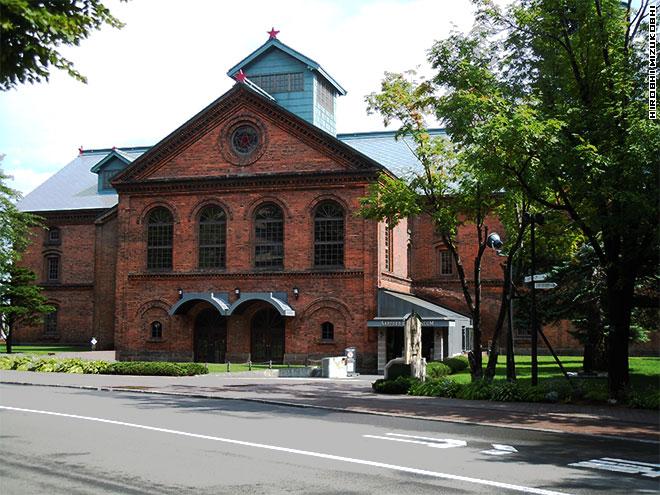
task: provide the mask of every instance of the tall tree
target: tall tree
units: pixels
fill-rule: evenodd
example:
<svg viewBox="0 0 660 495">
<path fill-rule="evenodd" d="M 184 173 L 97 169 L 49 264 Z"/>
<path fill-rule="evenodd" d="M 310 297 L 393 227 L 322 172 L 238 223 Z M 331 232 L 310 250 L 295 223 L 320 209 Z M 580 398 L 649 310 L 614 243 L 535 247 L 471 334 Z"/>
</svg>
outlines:
<svg viewBox="0 0 660 495">
<path fill-rule="evenodd" d="M 124 25 L 111 14 L 108 8 L 99 0 L 45 0 L 37 2 L 26 0 L 0 0 L 0 90 L 6 91 L 15 87 L 20 83 L 32 83 L 48 80 L 52 67 L 65 71 L 72 77 L 82 82 L 86 82 L 86 78 L 74 68 L 74 64 L 58 51 L 61 45 L 78 45 L 94 31 L 100 29 L 105 24 L 119 29 Z"/>
<path fill-rule="evenodd" d="M 18 210 L 15 203 L 20 198 L 20 194 L 6 185 L 7 176 L 0 170 L 0 324 L 7 343 L 7 351 L 11 353 L 11 344 L 16 323 L 22 322 L 27 323 L 35 322 L 44 314 L 55 309 L 46 304 L 46 300 L 41 294 L 41 289 L 34 284 L 35 275 L 30 271 L 18 266 L 22 254 L 30 242 L 30 234 L 32 227 L 42 226 L 40 217 Z M 4 158 L 0 154 L 0 161 Z"/>
<path fill-rule="evenodd" d="M 526 164 L 501 164 L 500 170 L 513 176 L 536 204 L 548 209 L 563 212 L 591 245 L 603 273 L 606 287 L 604 305 L 609 330 L 609 382 L 611 396 L 620 398 L 628 384 L 628 351 L 635 287 L 640 276 L 658 269 L 658 150 L 660 146 L 658 122 L 648 119 L 645 53 L 644 22 L 649 2 L 644 0 L 639 11 L 632 10 L 631 1 L 623 4 L 618 0 L 519 0 L 503 11 L 485 0 L 480 2 L 479 20 L 489 28 L 487 40 L 493 57 L 492 74 L 512 87 L 513 104 L 533 100 L 538 124 L 552 120 L 560 123 L 555 145 L 537 161 Z M 451 79 L 436 81 L 453 91 Z"/>
</svg>

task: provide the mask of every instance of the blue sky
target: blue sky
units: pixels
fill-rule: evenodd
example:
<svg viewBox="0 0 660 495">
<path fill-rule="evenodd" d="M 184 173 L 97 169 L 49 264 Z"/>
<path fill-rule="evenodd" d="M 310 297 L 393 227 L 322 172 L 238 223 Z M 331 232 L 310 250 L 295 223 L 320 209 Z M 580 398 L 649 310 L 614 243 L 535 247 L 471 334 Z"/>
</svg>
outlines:
<svg viewBox="0 0 660 495">
<path fill-rule="evenodd" d="M 61 73 L 54 73 L 49 83 L 26 85 L 0 95 L 0 153 L 6 155 L 0 166 L 15 179 L 9 184 L 25 194 L 73 159 L 80 145 L 86 149 L 154 144 L 232 86 L 233 81 L 226 76 L 226 71 L 265 41 L 272 26 L 281 31 L 278 39 L 320 63 L 349 93 L 338 102 L 338 132 L 382 130 L 383 124 L 377 116 L 367 116 L 364 95 L 377 90 L 384 71 L 401 71 L 425 64 L 425 52 L 435 40 L 446 36 L 453 25 L 464 31 L 472 26 L 472 8 L 468 0 L 373 0 L 291 0 L 236 2 L 192 0 L 138 0 L 126 3 L 109 0 L 107 4 L 115 15 L 127 24 L 123 30 L 104 28 L 77 47 L 62 50 L 89 79 L 86 86 Z"/>
</svg>

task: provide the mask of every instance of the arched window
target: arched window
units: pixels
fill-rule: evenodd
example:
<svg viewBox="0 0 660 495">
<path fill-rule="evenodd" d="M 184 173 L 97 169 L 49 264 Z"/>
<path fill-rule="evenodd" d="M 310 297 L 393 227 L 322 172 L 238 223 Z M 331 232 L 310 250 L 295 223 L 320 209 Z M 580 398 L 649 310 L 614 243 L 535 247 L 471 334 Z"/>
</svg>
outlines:
<svg viewBox="0 0 660 495">
<path fill-rule="evenodd" d="M 226 264 L 226 215 L 222 208 L 215 206 L 207 206 L 201 212 L 199 218 L 199 268 L 225 268 Z"/>
<path fill-rule="evenodd" d="M 344 211 L 339 205 L 333 202 L 323 202 L 315 209 L 314 226 L 314 265 L 318 267 L 327 266 L 343 266 L 344 262 Z"/>
<path fill-rule="evenodd" d="M 154 270 L 164 270 L 172 268 L 173 221 L 173 217 L 169 210 L 163 207 L 158 207 L 149 212 L 147 223 L 147 269 Z"/>
<path fill-rule="evenodd" d="M 55 310 L 51 312 L 46 314 L 44 318 L 44 336 L 56 336 L 58 333 L 58 311 L 56 307 Z"/>
<path fill-rule="evenodd" d="M 49 282 L 58 282 L 60 279 L 60 256 L 57 254 L 50 254 L 46 256 L 45 270 L 46 268 L 46 280 Z"/>
<path fill-rule="evenodd" d="M 255 267 L 262 268 L 283 268 L 283 214 L 281 209 L 277 206 L 273 204 L 267 204 L 262 206 L 256 211 L 255 218 Z"/>
<path fill-rule="evenodd" d="M 162 325 L 160 321 L 153 321 L 151 324 L 151 338 L 154 339 L 161 339 L 162 337 Z"/>
<path fill-rule="evenodd" d="M 330 340 L 334 340 L 334 325 L 330 322 L 325 321 L 321 325 L 321 339 L 325 341 Z"/>
</svg>

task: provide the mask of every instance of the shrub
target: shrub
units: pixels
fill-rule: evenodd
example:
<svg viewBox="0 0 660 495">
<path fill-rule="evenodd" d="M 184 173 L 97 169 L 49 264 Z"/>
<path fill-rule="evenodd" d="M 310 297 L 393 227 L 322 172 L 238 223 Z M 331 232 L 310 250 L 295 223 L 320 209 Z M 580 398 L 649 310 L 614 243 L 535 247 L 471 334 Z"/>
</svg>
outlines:
<svg viewBox="0 0 660 495">
<path fill-rule="evenodd" d="M 419 382 L 413 384 L 408 391 L 409 395 L 453 398 L 457 396 L 458 391 L 461 387 L 461 385 L 450 379 L 444 378 L 434 380 L 429 380 L 423 383 Z"/>
<path fill-rule="evenodd" d="M 441 362 L 451 369 L 451 374 L 455 374 L 465 370 L 469 368 L 469 363 L 467 357 L 461 355 L 459 356 L 451 357 L 446 359 Z"/>
<path fill-rule="evenodd" d="M 459 390 L 457 394 L 457 398 L 471 400 L 487 400 L 491 399 L 492 391 L 493 388 L 492 384 L 484 380 L 479 380 L 464 385 Z"/>
<path fill-rule="evenodd" d="M 186 363 L 178 363 L 178 365 L 185 371 L 185 375 L 191 376 L 195 375 L 208 374 L 208 369 L 205 364 L 192 362 L 188 362 Z"/>
<path fill-rule="evenodd" d="M 660 409 L 660 391 L 651 389 L 649 389 L 642 391 L 632 391 L 629 395 L 626 402 L 630 406 L 635 408 L 652 409 Z"/>
<path fill-rule="evenodd" d="M 523 397 L 524 394 L 519 384 L 515 382 L 496 382 L 491 385 L 491 395 L 490 399 L 494 401 L 511 402 L 518 402 L 524 400 Z"/>
<path fill-rule="evenodd" d="M 377 380 L 372 384 L 372 388 L 376 393 L 391 394 L 407 394 L 413 384 L 419 383 L 419 381 L 409 376 L 400 376 L 395 379 L 381 379 Z"/>
<path fill-rule="evenodd" d="M 390 366 L 387 370 L 388 380 L 394 380 L 400 376 L 407 377 L 411 377 L 411 368 L 409 364 L 395 363 Z"/>
<path fill-rule="evenodd" d="M 165 362 L 150 362 L 131 361 L 127 362 L 115 362 L 110 365 L 105 372 L 106 374 L 125 375 L 167 376 L 182 376 L 186 375 L 186 371 L 182 367 L 175 363 Z"/>
<path fill-rule="evenodd" d="M 451 374 L 451 368 L 445 364 L 441 362 L 431 362 L 426 365 L 427 378 L 432 379 L 437 379 L 447 375 Z"/>
</svg>

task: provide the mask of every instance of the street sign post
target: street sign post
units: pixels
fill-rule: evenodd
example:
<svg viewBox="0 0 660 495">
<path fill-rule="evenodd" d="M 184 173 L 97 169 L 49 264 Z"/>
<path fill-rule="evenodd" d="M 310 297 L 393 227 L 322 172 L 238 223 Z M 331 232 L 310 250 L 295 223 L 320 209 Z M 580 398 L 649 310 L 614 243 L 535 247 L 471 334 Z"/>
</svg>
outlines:
<svg viewBox="0 0 660 495">
<path fill-rule="evenodd" d="M 550 274 L 544 273 L 546 274 L 538 274 L 531 276 L 526 276 L 524 277 L 524 281 L 525 283 L 529 283 L 533 281 L 536 282 L 543 281 L 547 279 L 549 275 Z"/>
</svg>

